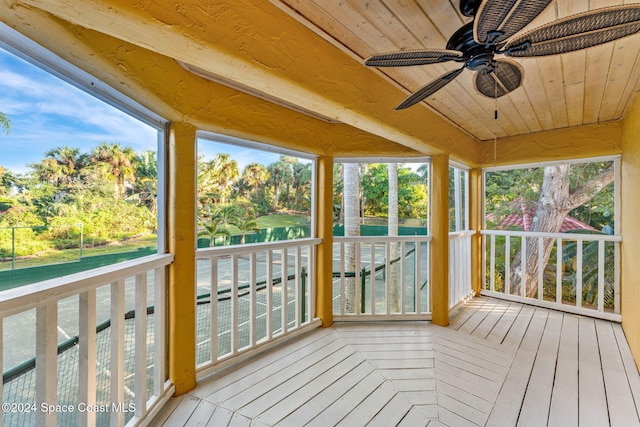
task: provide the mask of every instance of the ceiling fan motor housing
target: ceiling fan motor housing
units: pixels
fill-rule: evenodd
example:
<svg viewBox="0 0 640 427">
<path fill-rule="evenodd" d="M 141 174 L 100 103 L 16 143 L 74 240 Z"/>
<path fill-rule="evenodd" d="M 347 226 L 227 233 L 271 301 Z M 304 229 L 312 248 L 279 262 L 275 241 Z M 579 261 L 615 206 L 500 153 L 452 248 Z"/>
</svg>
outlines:
<svg viewBox="0 0 640 427">
<path fill-rule="evenodd" d="M 466 68 L 476 71 L 490 71 L 493 63 L 496 46 L 492 45 L 480 44 L 476 42 L 473 36 L 473 21 L 466 24 L 453 34 L 445 47 L 450 50 L 456 50 L 462 52 Z"/>
</svg>

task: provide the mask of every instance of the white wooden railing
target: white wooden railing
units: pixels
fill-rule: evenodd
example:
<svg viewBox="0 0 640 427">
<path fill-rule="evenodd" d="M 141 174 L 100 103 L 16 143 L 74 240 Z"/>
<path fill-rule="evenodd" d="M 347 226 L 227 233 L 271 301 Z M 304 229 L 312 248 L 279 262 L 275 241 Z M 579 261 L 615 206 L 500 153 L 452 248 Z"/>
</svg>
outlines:
<svg viewBox="0 0 640 427">
<path fill-rule="evenodd" d="M 320 321 L 315 318 L 315 249 L 322 239 L 309 238 L 270 243 L 263 243 L 200 249 L 196 250 L 199 301 L 197 322 L 198 338 L 196 351 L 198 376 L 201 377 L 238 361 L 238 356 L 249 356 L 259 348 L 277 342 L 276 338 L 292 335 L 320 325 Z"/>
<path fill-rule="evenodd" d="M 138 425 L 148 423 L 173 393 L 173 387 L 167 379 L 165 353 L 165 267 L 173 261 L 173 255 L 155 255 L 0 292 L 0 337 L 4 335 L 3 346 L 17 344 L 6 339 L 8 335 L 29 341 L 28 335 L 35 330 L 35 392 L 32 401 L 3 401 L 3 412 L 6 423 L 9 415 L 29 416 L 30 424 L 41 426 L 54 426 L 65 417 L 70 416 L 73 423 L 83 426 L 92 426 L 103 423 L 96 417 L 106 416 L 110 425 Z M 77 367 L 58 371 L 59 324 L 64 322 L 71 313 L 77 313 L 78 348 Z M 98 316 L 110 317 L 109 366 L 97 364 L 96 327 Z M 125 379 L 125 342 L 135 341 L 134 370 Z M 125 306 L 134 307 L 135 315 L 133 337 L 125 335 Z M 97 399 L 98 377 L 108 379 L 104 389 L 109 396 L 106 402 Z M 75 398 L 63 401 L 57 400 L 64 388 L 74 390 Z M 153 323 L 147 324 L 148 303 L 151 299 L 154 308 Z M 153 347 L 153 358 L 149 364 L 148 345 Z M 17 332 L 8 328 L 24 328 Z M 21 390 L 26 395 L 33 391 Z"/>
<path fill-rule="evenodd" d="M 471 286 L 471 238 L 476 232 L 472 230 L 449 232 L 449 310 L 455 309 L 458 305 L 467 301 L 474 295 Z"/>
<path fill-rule="evenodd" d="M 334 320 L 341 321 L 424 319 L 431 319 L 431 308 L 428 281 L 430 236 L 416 236 L 395 237 L 377 236 L 347 237 L 334 237 L 333 258 L 334 258 L 333 303 Z M 352 252 L 355 256 L 350 267 L 345 260 L 348 252 Z"/>
<path fill-rule="evenodd" d="M 621 322 L 620 307 L 619 265 L 621 236 L 593 234 L 553 233 L 537 233 L 513 231 L 482 230 L 485 258 L 484 268 L 485 286 L 482 294 L 595 317 Z M 528 278 L 525 269 L 518 268 L 513 272 L 512 263 L 517 251 L 521 253 L 523 260 L 535 256 L 535 264 L 537 268 L 537 277 Z M 543 246 L 549 239 L 553 240 L 554 248 L 548 262 L 545 266 L 543 258 L 536 255 L 543 252 Z M 527 253 L 527 242 L 535 240 L 535 254 Z M 528 282 L 530 290 L 528 296 L 525 288 Z"/>
</svg>

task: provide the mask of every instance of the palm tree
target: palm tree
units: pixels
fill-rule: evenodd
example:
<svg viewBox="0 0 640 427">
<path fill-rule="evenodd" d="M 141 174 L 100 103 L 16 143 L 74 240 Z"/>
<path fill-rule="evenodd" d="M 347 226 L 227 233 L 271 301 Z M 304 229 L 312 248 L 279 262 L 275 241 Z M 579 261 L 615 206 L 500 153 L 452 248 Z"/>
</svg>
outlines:
<svg viewBox="0 0 640 427">
<path fill-rule="evenodd" d="M 398 215 L 398 163 L 388 163 L 388 236 L 398 236 L 398 224 L 399 220 Z M 401 281 L 397 280 L 399 271 L 398 264 L 394 263 L 389 273 L 391 282 L 390 287 L 390 302 L 391 310 L 396 312 L 400 311 L 398 285 Z M 390 252 L 388 256 L 392 261 L 398 257 L 398 243 L 393 241 L 390 245 Z M 372 265 L 372 275 L 375 267 Z"/>
<path fill-rule="evenodd" d="M 264 196 L 266 182 L 270 179 L 270 175 L 266 167 L 259 163 L 254 162 L 246 165 L 243 171 L 241 179 L 241 188 L 247 192 L 254 203 L 259 203 Z"/>
<path fill-rule="evenodd" d="M 53 184 L 57 187 L 62 187 L 62 189 L 69 189 L 79 176 L 81 171 L 88 163 L 89 159 L 86 154 L 81 154 L 79 148 L 65 146 L 61 147 L 57 147 L 45 152 L 45 158 L 38 164 L 32 165 L 40 177 L 40 178 Z"/>
<path fill-rule="evenodd" d="M 135 155 L 134 151 L 129 147 L 122 148 L 119 143 L 112 143 L 108 144 L 103 142 L 99 146 L 95 148 L 91 159 L 94 164 L 106 174 L 107 179 L 114 181 L 114 198 L 119 199 L 124 196 L 126 189 L 126 183 L 135 181 L 135 176 L 133 162 Z"/>
<path fill-rule="evenodd" d="M 356 236 L 360 236 L 360 229 L 359 196 L 360 188 L 359 165 L 356 163 L 343 163 L 343 181 L 344 237 Z M 355 286 L 357 286 L 355 277 L 345 278 L 345 308 L 348 313 L 355 313 L 358 308 L 355 299 Z M 345 247 L 344 265 L 345 271 L 354 272 L 356 263 L 356 255 L 357 245 L 354 243 L 347 243 Z"/>
<path fill-rule="evenodd" d="M 214 202 L 225 203 L 227 199 L 233 192 L 233 184 L 237 179 L 239 175 L 238 166 L 236 161 L 231 159 L 229 154 L 217 153 L 213 160 L 203 162 L 199 164 L 198 181 L 198 194 L 205 205 L 204 200 L 208 198 Z"/>
<path fill-rule="evenodd" d="M 11 122 L 7 115 L 1 112 L 0 113 L 0 128 L 3 128 L 7 136 L 10 132 L 11 126 Z"/>
<path fill-rule="evenodd" d="M 245 216 L 240 216 L 233 221 L 232 224 L 239 229 L 242 234 L 241 240 L 241 244 L 245 244 L 245 239 L 247 232 L 258 231 L 259 229 L 255 220 L 252 216 L 247 215 Z"/>
<path fill-rule="evenodd" d="M 201 225 L 202 229 L 198 231 L 198 236 L 208 237 L 210 240 L 209 246 L 214 246 L 216 236 L 223 236 L 225 243 L 226 241 L 226 237 L 230 237 L 231 235 L 230 231 L 226 225 L 224 220 L 224 216 L 219 208 L 208 211 L 207 219 L 203 218 L 199 221 Z"/>
<path fill-rule="evenodd" d="M 134 190 L 138 196 L 141 202 L 149 208 L 154 214 L 157 210 L 157 166 L 156 153 L 151 151 L 145 151 L 140 155 L 135 157 L 133 162 L 135 173 Z"/>
</svg>

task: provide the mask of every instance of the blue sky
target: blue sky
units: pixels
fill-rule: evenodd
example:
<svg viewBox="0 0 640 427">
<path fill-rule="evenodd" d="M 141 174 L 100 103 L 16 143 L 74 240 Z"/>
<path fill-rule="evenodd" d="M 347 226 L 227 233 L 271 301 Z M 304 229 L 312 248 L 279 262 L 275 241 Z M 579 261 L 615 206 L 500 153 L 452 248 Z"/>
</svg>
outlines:
<svg viewBox="0 0 640 427">
<path fill-rule="evenodd" d="M 21 173 L 28 171 L 27 165 L 42 160 L 46 151 L 56 147 L 67 146 L 80 148 L 85 153 L 102 142 L 118 142 L 124 146 L 129 146 L 138 152 L 156 149 L 157 135 L 156 130 L 40 69 L 5 51 L 0 48 L 0 111 L 7 115 L 11 121 L 11 130 L 8 136 L 0 132 L 0 165 L 14 172 Z"/>
<path fill-rule="evenodd" d="M 0 165 L 18 174 L 29 171 L 28 165 L 42 160 L 46 151 L 56 147 L 68 146 L 80 148 L 81 152 L 89 152 L 102 142 L 116 142 L 132 148 L 137 152 L 156 150 L 157 136 L 156 130 L 147 125 L 8 52 L 0 48 L 0 111 L 7 115 L 11 121 L 11 130 L 8 136 L 0 131 Z M 200 154 L 210 159 L 219 152 L 229 153 L 241 169 L 248 163 L 257 161 L 267 165 L 277 160 L 279 155 L 266 152 L 258 152 L 253 149 L 208 141 L 200 141 L 198 147 Z"/>
</svg>

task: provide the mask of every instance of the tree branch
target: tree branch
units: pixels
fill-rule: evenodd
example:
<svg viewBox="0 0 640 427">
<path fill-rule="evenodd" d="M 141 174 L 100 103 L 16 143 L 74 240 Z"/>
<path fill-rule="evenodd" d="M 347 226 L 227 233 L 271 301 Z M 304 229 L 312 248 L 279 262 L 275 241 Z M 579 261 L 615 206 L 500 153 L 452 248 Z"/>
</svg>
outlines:
<svg viewBox="0 0 640 427">
<path fill-rule="evenodd" d="M 610 167 L 603 171 L 596 177 L 571 192 L 567 205 L 567 212 L 582 205 L 591 199 L 594 195 L 600 191 L 614 180 L 614 167 L 613 163 Z"/>
</svg>

